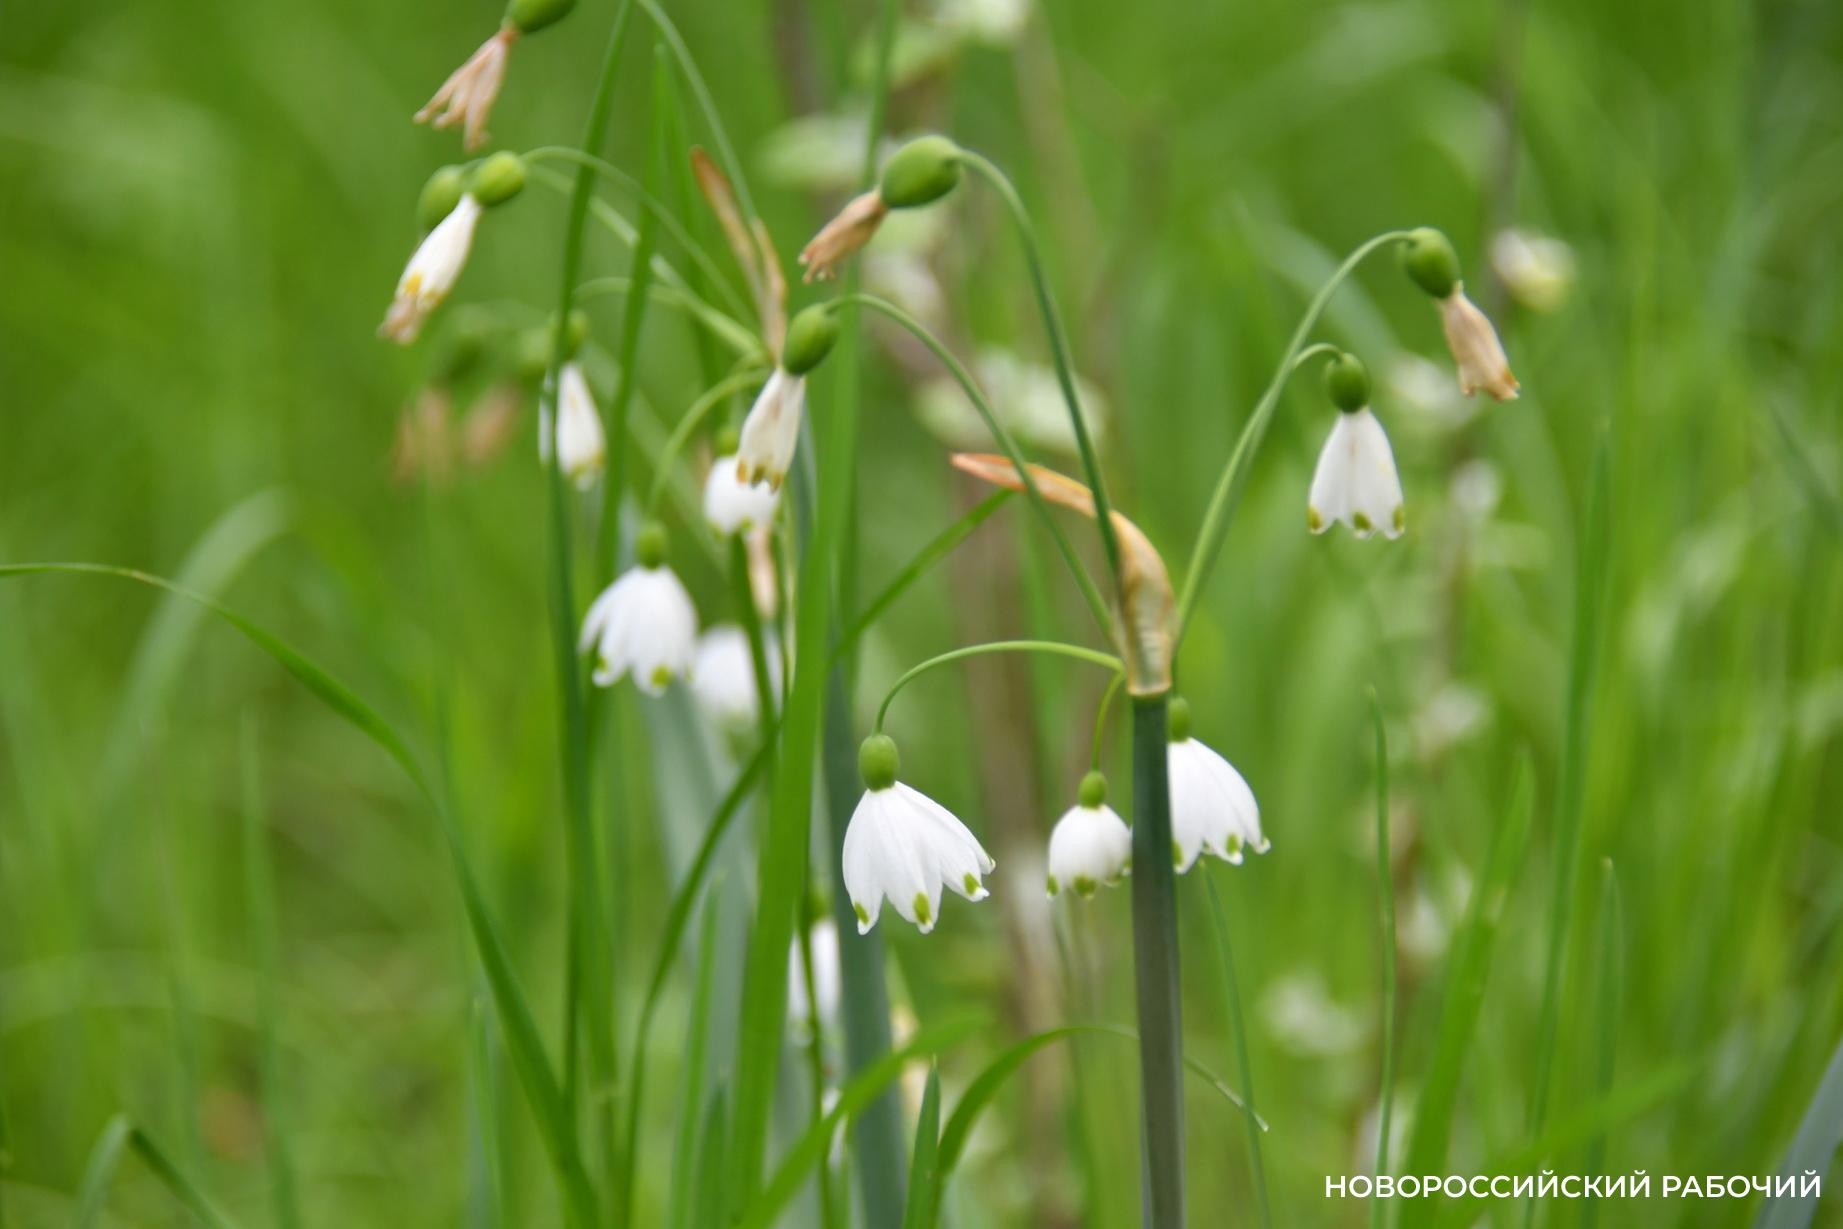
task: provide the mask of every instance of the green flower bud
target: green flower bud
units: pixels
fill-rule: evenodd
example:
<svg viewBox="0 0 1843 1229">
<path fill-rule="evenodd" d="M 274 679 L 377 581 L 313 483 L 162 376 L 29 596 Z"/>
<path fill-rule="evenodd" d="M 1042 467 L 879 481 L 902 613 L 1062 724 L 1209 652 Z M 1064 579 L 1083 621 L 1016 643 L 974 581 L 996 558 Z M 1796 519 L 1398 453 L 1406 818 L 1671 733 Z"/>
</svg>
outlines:
<svg viewBox="0 0 1843 1229">
<path fill-rule="evenodd" d="M 1369 404 L 1371 385 L 1365 365 L 1351 353 L 1339 353 L 1324 369 L 1324 387 L 1331 401 L 1340 411 L 1351 412 L 1361 409 Z"/>
<path fill-rule="evenodd" d="M 1108 788 L 1105 775 L 1098 771 L 1090 771 L 1082 780 L 1078 793 L 1078 802 L 1083 808 L 1098 808 L 1105 802 Z"/>
<path fill-rule="evenodd" d="M 575 7 L 576 0 L 510 0 L 505 13 L 505 22 L 523 34 L 534 33 L 562 19 Z"/>
<path fill-rule="evenodd" d="M 886 735 L 876 734 L 864 740 L 860 747 L 859 758 L 860 773 L 866 787 L 871 790 L 889 789 L 896 781 L 899 768 L 899 754 L 895 742 Z"/>
<path fill-rule="evenodd" d="M 950 192 L 959 182 L 961 171 L 959 147 L 947 137 L 935 135 L 919 138 L 905 145 L 885 165 L 879 187 L 879 194 L 884 204 L 892 208 L 910 208 L 929 204 Z"/>
<path fill-rule="evenodd" d="M 1459 264 L 1452 244 L 1441 231 L 1427 226 L 1411 231 L 1402 254 L 1403 268 L 1410 278 L 1428 294 L 1437 299 L 1446 299 L 1460 280 Z"/>
<path fill-rule="evenodd" d="M 475 166 L 468 191 L 484 206 L 492 207 L 510 200 L 521 192 L 526 182 L 526 169 L 523 160 L 514 153 L 503 151 L 492 155 Z"/>
<path fill-rule="evenodd" d="M 423 231 L 431 230 L 452 212 L 465 192 L 467 176 L 463 168 L 451 165 L 440 168 L 431 175 L 422 189 L 417 206 L 417 221 Z"/>
<path fill-rule="evenodd" d="M 733 457 L 738 453 L 740 445 L 740 432 L 734 425 L 722 427 L 715 435 L 713 445 L 716 457 Z"/>
<path fill-rule="evenodd" d="M 821 304 L 806 308 L 797 314 L 789 324 L 782 353 L 781 366 L 792 375 L 804 375 L 820 364 L 828 354 L 838 338 L 840 326 L 832 304 Z"/>
<path fill-rule="evenodd" d="M 656 521 L 649 521 L 640 528 L 635 539 L 635 556 L 640 567 L 655 568 L 663 563 L 666 555 L 668 543 L 667 531 L 663 525 Z"/>
<path fill-rule="evenodd" d="M 1182 742 L 1189 738 L 1191 722 L 1191 712 L 1187 701 L 1180 697 L 1174 697 L 1170 700 L 1168 709 L 1169 741 L 1174 742 Z"/>
</svg>

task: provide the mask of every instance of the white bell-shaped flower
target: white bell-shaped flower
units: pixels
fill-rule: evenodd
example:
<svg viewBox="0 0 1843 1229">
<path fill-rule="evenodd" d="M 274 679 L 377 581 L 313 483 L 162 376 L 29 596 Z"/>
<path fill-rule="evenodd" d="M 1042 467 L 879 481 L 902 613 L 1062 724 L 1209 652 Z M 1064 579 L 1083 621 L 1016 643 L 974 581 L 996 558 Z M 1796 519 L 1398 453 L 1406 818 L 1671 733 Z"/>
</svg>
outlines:
<svg viewBox="0 0 1843 1229">
<path fill-rule="evenodd" d="M 1308 525 L 1313 533 L 1322 532 L 1335 522 L 1344 521 L 1361 539 L 1378 530 L 1390 539 L 1399 537 L 1406 526 L 1402 489 L 1389 441 L 1379 421 L 1367 406 L 1351 411 L 1340 411 L 1319 457 L 1310 490 L 1308 506 Z"/>
<path fill-rule="evenodd" d="M 994 862 L 968 828 L 938 803 L 896 780 L 898 761 L 895 743 L 879 733 L 865 740 L 860 752 L 860 768 L 867 787 L 848 825 L 843 844 L 843 878 L 862 934 L 868 932 L 877 920 L 886 897 L 900 915 L 928 934 L 937 922 L 943 885 L 972 902 L 989 895 L 981 880 L 994 869 Z"/>
<path fill-rule="evenodd" d="M 742 479 L 738 456 L 731 454 L 718 457 L 713 464 L 705 482 L 703 505 L 705 518 L 715 533 L 725 537 L 767 526 L 772 522 L 779 500 L 778 489 L 766 482 L 749 482 Z"/>
<path fill-rule="evenodd" d="M 741 430 L 736 469 L 737 479 L 752 484 L 766 482 L 771 489 L 778 491 L 790 467 L 798 444 L 805 397 L 805 379 L 777 367 L 766 382 L 745 419 Z"/>
<path fill-rule="evenodd" d="M 1262 854 L 1270 847 L 1261 830 L 1259 809 L 1251 789 L 1238 771 L 1216 751 L 1189 737 L 1189 712 L 1187 702 L 1175 698 L 1171 703 L 1168 767 L 1174 863 L 1180 874 L 1187 871 L 1203 851 L 1238 865 L 1246 848 Z"/>
<path fill-rule="evenodd" d="M 1480 389 L 1499 401 L 1517 399 L 1520 386 L 1510 369 L 1504 349 L 1492 323 L 1464 294 L 1462 283 L 1455 283 L 1450 294 L 1438 302 L 1444 334 L 1456 365 L 1461 390 L 1467 397 Z"/>
<path fill-rule="evenodd" d="M 579 363 L 571 362 L 564 365 L 559 375 L 558 414 L 555 440 L 562 472 L 578 489 L 587 490 L 599 480 L 606 463 L 605 438 L 600 416 L 584 373 Z M 551 439 L 550 416 L 546 411 L 540 418 L 540 459 L 549 461 Z"/>
<path fill-rule="evenodd" d="M 451 292 L 465 266 L 483 205 L 472 193 L 467 193 L 421 242 L 404 269 L 379 334 L 404 346 L 414 342 L 427 319 Z"/>
<path fill-rule="evenodd" d="M 692 670 L 697 638 L 697 616 L 691 597 L 675 573 L 664 564 L 665 538 L 663 528 L 655 524 L 642 530 L 636 543 L 637 565 L 621 575 L 596 598 L 584 619 L 579 650 L 596 654 L 592 678 L 598 686 L 611 686 L 629 672 L 642 691 L 652 695 L 661 695 L 673 679 L 686 676 Z"/>
<path fill-rule="evenodd" d="M 1082 783 L 1077 804 L 1061 816 L 1052 831 L 1048 847 L 1047 890 L 1053 898 L 1066 888 L 1083 897 L 1091 897 L 1099 886 L 1116 884 L 1129 868 L 1132 850 L 1131 832 L 1117 813 L 1105 803 L 1106 780 L 1099 772 L 1090 772 Z"/>
<path fill-rule="evenodd" d="M 838 1016 L 842 984 L 838 932 L 829 916 L 814 921 L 809 932 L 812 967 L 812 992 L 809 997 L 804 957 L 799 936 L 795 937 L 790 946 L 788 982 L 788 1007 L 789 1021 L 795 1034 L 811 1038 L 813 1025 L 811 1010 L 816 1002 L 819 1014 L 819 1027 L 822 1032 L 832 1027 Z"/>
<path fill-rule="evenodd" d="M 692 693 L 706 717 L 715 725 L 728 731 L 751 731 L 759 719 L 760 703 L 752 653 L 745 631 L 734 624 L 713 626 L 699 639 L 691 674 Z M 778 690 L 782 673 L 777 640 L 770 636 L 763 638 L 769 686 Z"/>
</svg>

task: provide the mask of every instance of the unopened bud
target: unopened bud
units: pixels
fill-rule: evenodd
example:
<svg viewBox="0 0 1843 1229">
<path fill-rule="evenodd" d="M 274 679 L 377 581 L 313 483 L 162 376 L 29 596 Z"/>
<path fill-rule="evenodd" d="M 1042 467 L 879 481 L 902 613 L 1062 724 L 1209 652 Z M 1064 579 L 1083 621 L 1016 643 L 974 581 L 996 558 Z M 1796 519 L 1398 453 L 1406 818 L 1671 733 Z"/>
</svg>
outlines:
<svg viewBox="0 0 1843 1229">
<path fill-rule="evenodd" d="M 953 190 L 961 176 L 960 148 L 945 136 L 934 135 L 916 139 L 903 147 L 885 164 L 880 183 L 879 194 L 884 204 L 892 208 L 910 208 L 929 204 Z"/>
<path fill-rule="evenodd" d="M 1411 231 L 1402 254 L 1403 268 L 1410 278 L 1428 294 L 1437 299 L 1446 299 L 1460 279 L 1459 263 L 1452 244 L 1442 232 L 1434 228 L 1424 227 Z"/>
<path fill-rule="evenodd" d="M 470 185 L 470 193 L 484 205 L 490 207 L 504 203 L 521 193 L 526 181 L 526 167 L 522 158 L 507 150 L 489 156 L 474 169 Z"/>
<path fill-rule="evenodd" d="M 1326 367 L 1324 373 L 1324 387 L 1331 401 L 1340 411 L 1353 412 L 1363 408 L 1369 404 L 1371 389 L 1370 379 L 1364 365 L 1352 354 L 1340 353 Z"/>
<path fill-rule="evenodd" d="M 530 34 L 557 22 L 567 15 L 575 6 L 576 0 L 510 0 L 505 13 L 505 21 L 521 33 Z"/>
<path fill-rule="evenodd" d="M 806 308 L 797 314 L 788 326 L 781 361 L 782 368 L 792 375 L 804 375 L 819 365 L 830 352 L 839 335 L 840 327 L 835 310 L 831 304 L 821 304 Z"/>
</svg>

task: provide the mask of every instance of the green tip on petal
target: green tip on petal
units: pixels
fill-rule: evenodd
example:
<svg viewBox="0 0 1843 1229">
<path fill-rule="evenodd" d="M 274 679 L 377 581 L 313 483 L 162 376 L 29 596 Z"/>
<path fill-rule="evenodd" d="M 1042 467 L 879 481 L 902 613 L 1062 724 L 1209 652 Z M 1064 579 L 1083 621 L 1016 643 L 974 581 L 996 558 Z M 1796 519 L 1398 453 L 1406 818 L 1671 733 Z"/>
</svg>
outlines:
<svg viewBox="0 0 1843 1229">
<path fill-rule="evenodd" d="M 855 915 L 861 926 L 867 927 L 871 924 L 870 920 L 870 916 L 866 908 L 861 903 L 853 902 L 853 910 Z"/>
<path fill-rule="evenodd" d="M 1182 849 L 1178 842 L 1174 838 L 1172 845 L 1173 864 L 1175 868 L 1182 869 L 1185 861 L 1184 854 Z"/>
<path fill-rule="evenodd" d="M 980 889 L 980 885 L 978 880 L 972 873 L 967 873 L 963 879 L 963 885 L 968 895 L 974 895 L 978 893 Z"/>
<path fill-rule="evenodd" d="M 1073 882 L 1074 889 L 1082 898 L 1091 898 L 1095 895 L 1098 885 L 1094 879 L 1086 876 L 1077 876 Z"/>
<path fill-rule="evenodd" d="M 1357 531 L 1367 533 L 1373 529 L 1373 524 L 1365 513 L 1357 512 L 1352 516 L 1352 525 Z"/>
<path fill-rule="evenodd" d="M 931 909 L 926 893 L 918 892 L 913 900 L 913 911 L 918 925 L 925 927 L 931 924 Z"/>
<path fill-rule="evenodd" d="M 1405 510 L 1402 506 L 1398 505 L 1393 512 L 1392 521 L 1394 531 L 1401 534 L 1405 529 Z"/>
<path fill-rule="evenodd" d="M 1046 884 L 1048 895 L 1053 898 L 1058 895 L 1060 889 L 1058 879 L 1054 874 L 1047 876 Z"/>
<path fill-rule="evenodd" d="M 661 666 L 655 668 L 651 676 L 651 682 L 654 687 L 662 690 L 670 684 L 674 676 L 672 671 L 669 667 Z"/>
<path fill-rule="evenodd" d="M 1325 521 L 1319 510 L 1314 507 L 1308 506 L 1307 513 L 1307 522 L 1309 530 L 1314 533 L 1321 532 L 1325 527 Z"/>
</svg>

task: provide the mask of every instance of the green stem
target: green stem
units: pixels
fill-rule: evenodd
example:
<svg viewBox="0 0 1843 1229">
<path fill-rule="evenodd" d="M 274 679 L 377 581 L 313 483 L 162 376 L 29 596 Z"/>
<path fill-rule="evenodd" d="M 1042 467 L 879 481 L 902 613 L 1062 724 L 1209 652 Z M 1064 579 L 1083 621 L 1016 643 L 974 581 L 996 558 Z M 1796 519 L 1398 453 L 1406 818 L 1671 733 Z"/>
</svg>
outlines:
<svg viewBox="0 0 1843 1229">
<path fill-rule="evenodd" d="M 892 684 L 879 707 L 873 728 L 876 733 L 881 733 L 889 707 L 899 692 L 910 682 L 933 669 L 976 656 L 1005 652 L 1030 652 L 1060 655 L 1107 668 L 1117 673 L 1124 669 L 1120 659 L 1114 655 L 1076 645 L 1043 640 L 1007 640 L 962 647 L 929 659 L 909 669 Z"/>
<path fill-rule="evenodd" d="M 1391 231 L 1372 238 L 1353 251 L 1317 292 L 1305 311 L 1267 387 L 1245 425 L 1212 494 L 1186 573 L 1176 608 L 1177 643 L 1181 644 L 1204 584 L 1219 555 L 1234 509 L 1247 480 L 1253 457 L 1258 450 L 1288 378 L 1297 370 L 1300 351 L 1334 292 L 1365 257 L 1385 246 L 1407 239 L 1409 231 Z"/>
<path fill-rule="evenodd" d="M 1396 1011 L 1396 927 L 1392 880 L 1389 802 L 1389 767 L 1385 724 L 1378 696 L 1372 687 L 1370 700 L 1375 740 L 1376 768 L 1376 818 L 1378 887 L 1382 933 L 1382 1065 L 1379 1098 L 1379 1121 L 1375 1170 L 1378 1176 L 1389 1172 L 1389 1148 L 1394 1078 Z M 1372 1200 L 1371 1226 L 1381 1229 L 1384 1213 L 1384 1200 Z"/>
<path fill-rule="evenodd" d="M 672 464 L 703 420 L 715 409 L 725 405 L 732 395 L 761 381 L 762 371 L 760 365 L 748 360 L 740 368 L 701 395 L 684 414 L 662 447 L 656 462 L 654 477 L 644 507 L 647 518 L 653 516 L 673 474 Z"/>
<path fill-rule="evenodd" d="M 1132 897 L 1135 984 L 1141 1070 L 1141 1152 L 1143 1221 L 1147 1229 L 1182 1229 L 1185 1224 L 1183 1068 L 1180 973 L 1168 772 L 1168 695 L 1133 696 L 1133 852 Z"/>
<path fill-rule="evenodd" d="M 751 221 L 759 217 L 742 171 L 742 165 L 735 153 L 708 87 L 679 31 L 654 0 L 638 0 L 640 6 L 655 24 L 685 76 L 712 132 L 712 137 L 724 170 L 730 179 L 746 218 Z"/>
<path fill-rule="evenodd" d="M 797 929 L 809 1028 L 806 1050 L 811 1090 L 811 1123 L 820 1122 L 826 1111 L 824 1105 L 825 1082 L 823 1052 L 823 1026 L 816 984 L 811 926 L 802 921 Z M 817 1158 L 814 1174 L 823 1229 L 837 1229 L 828 1149 Z"/>
<path fill-rule="evenodd" d="M 1101 767 L 1103 738 L 1107 718 L 1113 699 L 1125 681 L 1124 672 L 1116 675 L 1108 685 L 1098 705 L 1094 726 L 1091 755 L 1091 769 L 1098 772 Z"/>
<path fill-rule="evenodd" d="M 1003 171 L 983 156 L 962 150 L 961 161 L 988 181 L 1004 202 L 1017 225 L 1041 316 L 1050 342 L 1054 364 L 1087 481 L 1094 498 L 1097 525 L 1117 594 L 1122 591 L 1120 550 L 1098 460 L 1084 416 L 1081 411 L 1067 336 L 1051 293 L 1034 224 L 1017 191 Z"/>
<path fill-rule="evenodd" d="M 1003 426 L 981 390 L 957 357 L 920 322 L 897 306 L 875 296 L 858 293 L 839 297 L 838 303 L 853 302 L 877 312 L 909 331 L 933 353 L 963 390 L 1017 471 L 1027 495 L 1057 547 L 1103 632 L 1112 637 L 1112 620 L 1107 603 L 1078 557 L 1042 495 L 1017 442 Z"/>
<path fill-rule="evenodd" d="M 576 299 L 577 303 L 606 294 L 624 294 L 632 301 L 634 284 L 641 283 L 649 303 L 660 303 L 680 309 L 691 321 L 728 346 L 739 356 L 767 353 L 760 339 L 735 319 L 703 303 L 692 295 L 674 286 L 653 284 L 650 274 L 643 276 L 614 275 L 586 280 L 579 285 Z"/>
</svg>

